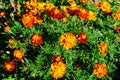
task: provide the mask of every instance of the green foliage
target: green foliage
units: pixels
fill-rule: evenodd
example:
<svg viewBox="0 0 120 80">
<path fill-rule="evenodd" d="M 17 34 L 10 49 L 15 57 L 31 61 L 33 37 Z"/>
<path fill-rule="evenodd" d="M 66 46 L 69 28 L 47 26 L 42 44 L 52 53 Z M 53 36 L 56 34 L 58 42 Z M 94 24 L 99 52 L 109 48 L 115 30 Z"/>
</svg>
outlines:
<svg viewBox="0 0 120 80">
<path fill-rule="evenodd" d="M 63 24 L 61 20 L 57 19 L 54 20 L 46 15 L 44 15 L 44 22 L 40 25 L 36 24 L 29 28 L 25 28 L 23 24 L 19 21 L 15 19 L 15 15 L 13 16 L 8 16 L 2 17 L 6 19 L 10 19 L 13 21 L 9 24 L 11 31 L 12 32 L 4 32 L 4 28 L 7 24 L 1 25 L 0 26 L 0 37 L 1 35 L 0 42 L 0 65 L 0 79 L 5 80 L 54 80 L 50 72 L 51 72 L 52 56 L 57 55 L 61 55 L 63 60 L 67 67 L 66 70 L 66 74 L 59 80 L 98 80 L 96 76 L 93 72 L 93 66 L 97 63 L 103 63 L 107 65 L 107 75 L 106 75 L 99 80 L 103 80 L 105 80 L 108 76 L 108 80 L 119 79 L 120 79 L 120 77 L 116 77 L 116 75 L 119 76 L 120 64 L 120 44 L 116 37 L 120 37 L 120 33 L 116 32 L 114 28 L 115 28 L 120 25 L 120 20 L 115 20 L 110 16 L 112 15 L 107 15 L 103 12 L 100 11 L 99 8 L 95 7 L 93 4 L 88 2 L 86 5 L 82 6 L 82 7 L 94 12 L 95 13 L 97 18 L 96 21 L 93 21 L 83 20 L 76 16 L 78 15 L 71 16 L 67 16 L 68 22 L 64 24 Z M 77 42 L 77 45 L 72 48 L 68 50 L 64 49 L 60 44 L 60 36 L 65 33 L 68 33 L 66 32 L 71 32 L 75 34 L 76 35 L 81 34 L 79 33 L 84 32 L 88 35 L 88 40 L 86 44 L 82 44 L 79 42 Z M 12 61 L 14 57 L 13 56 L 13 52 L 15 49 L 10 49 L 10 45 L 7 40 L 11 39 L 11 38 L 16 40 L 16 44 L 17 48 L 16 49 L 22 49 L 25 54 L 24 59 L 23 57 L 24 62 L 19 61 L 15 61 L 16 65 L 15 71 L 11 72 L 6 72 L 4 68 L 4 63 L 9 60 Z M 35 34 L 41 34 L 43 39 L 43 43 L 39 45 L 32 45 L 32 44 L 30 40 L 33 34 L 37 33 Z M 100 54 L 98 47 L 102 42 L 103 41 L 105 41 L 107 45 L 108 52 L 109 53 L 104 55 Z M 112 6 L 111 11 L 113 14 L 116 10 L 120 9 L 118 5 L 120 5 L 120 1 L 108 0 Z M 12 13 L 12 9 L 11 6 L 8 1 L 5 0 L 3 3 L 3 7 L 5 8 L 7 13 Z M 66 0 L 63 3 L 62 0 L 50 0 L 50 2 L 54 4 L 58 7 L 59 7 L 64 4 L 68 4 Z M 26 1 L 27 0 L 17 0 L 16 2 L 21 4 L 22 5 L 20 9 L 19 9 L 22 14 L 24 14 L 24 5 Z M 76 3 L 80 3 L 79 0 L 76 0 Z M 45 0 L 44 0 L 40 0 L 38 1 L 45 2 Z"/>
</svg>

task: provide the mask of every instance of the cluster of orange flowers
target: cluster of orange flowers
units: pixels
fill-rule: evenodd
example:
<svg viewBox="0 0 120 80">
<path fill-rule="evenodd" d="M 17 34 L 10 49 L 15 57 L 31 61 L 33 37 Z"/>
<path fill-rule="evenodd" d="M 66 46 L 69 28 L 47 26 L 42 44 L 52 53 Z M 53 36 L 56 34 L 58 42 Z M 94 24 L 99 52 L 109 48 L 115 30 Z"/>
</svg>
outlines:
<svg viewBox="0 0 120 80">
<path fill-rule="evenodd" d="M 56 55 L 52 57 L 53 61 L 53 62 L 51 66 L 51 74 L 53 77 L 53 78 L 57 79 L 63 77 L 65 75 L 66 71 L 66 66 L 63 61 L 61 56 L 57 55 Z"/>
<path fill-rule="evenodd" d="M 69 49 L 75 46 L 77 42 L 78 41 L 83 44 L 85 44 L 87 42 L 88 38 L 85 32 L 80 33 L 78 36 L 75 36 L 73 33 L 69 32 L 67 33 L 65 33 L 60 36 L 60 45 L 64 47 L 64 48 L 68 50 Z"/>
<path fill-rule="evenodd" d="M 12 72 L 15 68 L 15 64 L 14 60 L 20 61 L 22 61 L 24 56 L 24 52 L 21 50 L 14 50 L 13 54 L 14 58 L 15 59 L 12 61 L 6 61 L 4 64 L 4 69 L 9 72 Z"/>
<path fill-rule="evenodd" d="M 93 67 L 93 73 L 97 75 L 98 78 L 100 78 L 107 74 L 106 64 L 102 64 L 98 63 L 94 65 L 96 66 Z"/>
<path fill-rule="evenodd" d="M 26 12 L 28 12 L 24 14 L 22 18 L 22 22 L 26 28 L 31 27 L 36 23 L 40 24 L 44 22 L 43 21 L 44 17 L 43 17 L 42 13 L 38 12 L 41 11 L 42 12 L 44 10 L 45 4 L 37 1 L 38 0 L 29 0 L 31 1 L 27 1 L 25 6 L 26 8 Z"/>
<path fill-rule="evenodd" d="M 24 14 L 22 18 L 22 23 L 23 23 L 25 27 L 30 27 L 34 25 L 36 23 L 40 24 L 43 23 L 44 17 L 43 18 L 43 13 L 46 13 L 47 16 L 50 16 L 54 19 L 61 19 L 63 23 L 67 22 L 67 21 L 66 17 L 69 13 L 71 16 L 76 15 L 81 19 L 92 20 L 96 20 L 96 14 L 93 12 L 83 8 L 79 8 L 78 5 L 75 4 L 74 0 L 68 0 L 68 2 L 72 5 L 68 6 L 61 6 L 61 10 L 59 9 L 53 4 L 48 1 L 46 1 L 46 3 L 39 2 L 36 0 L 29 0 L 31 1 L 27 1 L 25 7 L 26 5 L 26 9 L 25 9 L 27 13 Z"/>
</svg>

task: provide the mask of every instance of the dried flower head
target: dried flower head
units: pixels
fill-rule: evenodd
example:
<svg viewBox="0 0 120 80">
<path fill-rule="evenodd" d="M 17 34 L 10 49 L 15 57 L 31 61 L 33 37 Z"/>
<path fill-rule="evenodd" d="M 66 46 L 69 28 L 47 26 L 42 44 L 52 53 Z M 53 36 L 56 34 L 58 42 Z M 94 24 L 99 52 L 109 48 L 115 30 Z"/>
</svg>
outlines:
<svg viewBox="0 0 120 80">
<path fill-rule="evenodd" d="M 68 50 L 69 49 L 75 46 L 77 42 L 76 36 L 72 33 L 70 31 L 69 33 L 65 33 L 60 36 L 60 45 L 64 47 L 64 48 Z"/>
<path fill-rule="evenodd" d="M 12 61 L 7 61 L 4 63 L 4 67 L 5 71 L 12 72 L 15 68 L 15 63 Z"/>
<path fill-rule="evenodd" d="M 93 73 L 97 75 L 98 78 L 100 78 L 107 74 L 106 64 L 102 64 L 98 63 L 94 65 L 96 66 L 93 67 Z"/>
<path fill-rule="evenodd" d="M 51 75 L 54 76 L 52 77 L 56 79 L 61 78 L 65 75 L 66 71 L 66 65 L 62 62 L 54 62 L 53 64 L 52 62 L 51 69 Z"/>
</svg>

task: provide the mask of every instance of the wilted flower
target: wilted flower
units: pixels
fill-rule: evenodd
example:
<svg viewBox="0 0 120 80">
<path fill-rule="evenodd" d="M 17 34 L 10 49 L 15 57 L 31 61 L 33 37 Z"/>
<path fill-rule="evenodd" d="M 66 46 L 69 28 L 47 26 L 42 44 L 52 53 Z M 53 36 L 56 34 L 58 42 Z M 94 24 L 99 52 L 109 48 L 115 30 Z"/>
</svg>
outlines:
<svg viewBox="0 0 120 80">
<path fill-rule="evenodd" d="M 32 14 L 27 14 L 29 13 L 25 14 L 24 14 L 22 18 L 22 22 L 26 28 L 32 27 L 36 21 L 36 17 Z"/>
<path fill-rule="evenodd" d="M 34 45 L 43 43 L 42 42 L 42 36 L 39 34 L 33 34 L 31 39 L 31 43 Z"/>
<path fill-rule="evenodd" d="M 108 53 L 107 45 L 106 42 L 103 41 L 101 44 L 101 45 L 98 46 L 98 50 L 99 49 L 101 54 L 105 54 Z"/>
<path fill-rule="evenodd" d="M 118 20 L 120 20 L 120 10 L 118 10 L 114 13 L 113 18 L 113 19 Z"/>
<path fill-rule="evenodd" d="M 52 77 L 56 79 L 61 78 L 65 75 L 66 71 L 66 65 L 62 62 L 54 62 L 53 64 L 52 62 L 51 69 L 51 75 L 54 76 Z"/>
<path fill-rule="evenodd" d="M 4 69 L 9 72 L 12 72 L 15 68 L 15 63 L 12 61 L 6 61 L 4 64 Z"/>
<path fill-rule="evenodd" d="M 14 59 L 17 60 L 22 60 L 24 56 L 24 52 L 21 50 L 14 50 L 13 55 L 14 55 Z"/>
<path fill-rule="evenodd" d="M 106 65 L 107 64 L 102 64 L 98 63 L 94 65 L 96 66 L 93 67 L 93 73 L 97 75 L 98 78 L 100 78 L 107 74 Z"/>
<path fill-rule="evenodd" d="M 75 46 L 77 42 L 76 36 L 72 33 L 70 31 L 69 33 L 65 33 L 60 36 L 60 45 L 64 47 L 64 48 L 68 50 L 69 49 Z"/>
<path fill-rule="evenodd" d="M 82 32 L 82 33 L 78 35 L 78 39 L 80 43 L 85 44 L 87 42 L 88 38 L 85 32 Z"/>
</svg>

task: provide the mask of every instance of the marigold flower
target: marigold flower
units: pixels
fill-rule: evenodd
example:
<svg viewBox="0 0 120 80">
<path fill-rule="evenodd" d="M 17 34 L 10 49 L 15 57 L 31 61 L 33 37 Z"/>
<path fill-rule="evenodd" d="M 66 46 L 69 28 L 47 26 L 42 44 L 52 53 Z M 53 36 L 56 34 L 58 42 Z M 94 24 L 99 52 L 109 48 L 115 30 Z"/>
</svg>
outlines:
<svg viewBox="0 0 120 80">
<path fill-rule="evenodd" d="M 98 50 L 99 49 L 101 54 L 105 54 L 108 53 L 107 45 L 106 42 L 103 41 L 101 44 L 101 45 L 98 46 Z"/>
<path fill-rule="evenodd" d="M 95 4 L 100 10 L 107 13 L 111 12 L 111 6 L 109 2 L 105 1 L 104 1 L 100 3 L 96 2 L 98 3 L 95 3 Z"/>
<path fill-rule="evenodd" d="M 78 35 L 78 39 L 80 43 L 85 44 L 87 42 L 88 38 L 85 32 L 82 32 L 82 33 Z"/>
<path fill-rule="evenodd" d="M 58 55 L 54 55 L 52 58 L 53 62 L 62 62 L 62 56 Z"/>
<path fill-rule="evenodd" d="M 16 40 L 14 39 L 9 39 L 8 41 L 10 49 L 13 49 L 17 47 L 16 44 Z"/>
<path fill-rule="evenodd" d="M 0 13 L 0 17 L 7 15 L 5 14 L 7 13 L 3 11 L 1 12 Z"/>
<path fill-rule="evenodd" d="M 32 27 L 36 21 L 36 17 L 31 14 L 24 14 L 22 20 L 22 22 L 26 28 Z"/>
<path fill-rule="evenodd" d="M 81 19 L 88 19 L 89 13 L 89 11 L 87 9 L 81 8 L 77 11 L 77 16 Z"/>
<path fill-rule="evenodd" d="M 4 69 L 9 72 L 12 72 L 15 68 L 15 63 L 12 61 L 6 61 L 4 64 Z"/>
<path fill-rule="evenodd" d="M 102 64 L 98 63 L 94 65 L 96 66 L 93 67 L 93 73 L 97 75 L 98 78 L 100 78 L 107 74 L 106 65 L 107 64 Z"/>
<path fill-rule="evenodd" d="M 66 1 L 70 4 L 74 3 L 74 0 L 68 0 Z"/>
<path fill-rule="evenodd" d="M 15 60 L 22 60 L 22 59 L 24 56 L 24 52 L 21 50 L 14 50 L 13 55 Z"/>
<path fill-rule="evenodd" d="M 63 18 L 63 12 L 57 8 L 52 8 L 54 9 L 51 9 L 49 13 L 51 13 L 49 15 L 53 17 L 55 19 L 59 19 Z"/>
<path fill-rule="evenodd" d="M 78 5 L 74 4 L 73 4 L 70 6 L 66 7 L 66 8 L 67 14 L 68 12 L 71 16 L 75 15 L 79 8 Z"/>
<path fill-rule="evenodd" d="M 65 75 L 66 71 L 66 65 L 62 62 L 54 62 L 53 64 L 52 62 L 51 69 L 51 75 L 54 76 L 52 77 L 56 79 L 61 78 Z"/>
<path fill-rule="evenodd" d="M 44 15 L 42 14 L 37 14 L 36 17 L 37 18 L 36 23 L 41 24 L 43 23 L 44 19 Z"/>
<path fill-rule="evenodd" d="M 114 13 L 113 18 L 113 19 L 118 20 L 120 20 L 120 10 L 118 10 Z"/>
<path fill-rule="evenodd" d="M 89 10 L 88 16 L 89 14 L 88 19 L 88 20 L 92 20 L 95 21 L 96 19 L 96 14 L 94 12 L 90 11 Z"/>
<path fill-rule="evenodd" d="M 10 28 L 11 27 L 8 26 L 4 27 L 4 32 L 10 32 Z"/>
<path fill-rule="evenodd" d="M 31 39 L 31 43 L 34 45 L 43 43 L 42 42 L 42 36 L 39 34 L 33 34 Z"/>
<path fill-rule="evenodd" d="M 60 36 L 60 45 L 64 47 L 64 48 L 68 50 L 69 49 L 75 46 L 77 42 L 76 36 L 74 35 L 72 34 L 74 33 L 68 32 L 70 33 L 65 33 Z"/>
<path fill-rule="evenodd" d="M 116 30 L 119 34 L 120 32 L 120 25 Z"/>
<path fill-rule="evenodd" d="M 37 5 L 38 3 L 37 9 L 43 11 L 45 10 L 45 3 L 38 2 Z"/>
<path fill-rule="evenodd" d="M 93 0 L 80 0 L 81 4 L 84 5 L 88 2 L 91 2 Z"/>
<path fill-rule="evenodd" d="M 9 39 L 8 42 L 10 44 L 15 44 L 16 41 L 13 39 Z"/>
<path fill-rule="evenodd" d="M 63 24 L 67 23 L 68 19 L 65 17 L 61 19 L 61 20 Z"/>
</svg>

